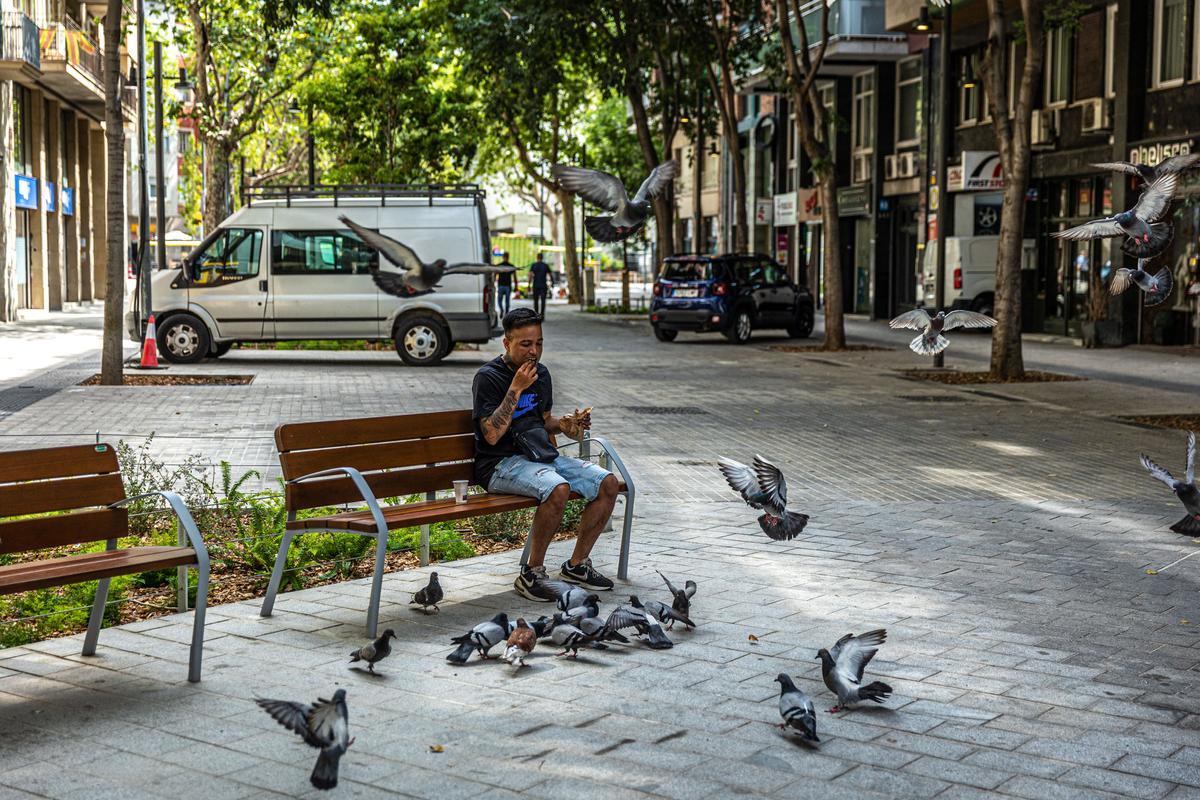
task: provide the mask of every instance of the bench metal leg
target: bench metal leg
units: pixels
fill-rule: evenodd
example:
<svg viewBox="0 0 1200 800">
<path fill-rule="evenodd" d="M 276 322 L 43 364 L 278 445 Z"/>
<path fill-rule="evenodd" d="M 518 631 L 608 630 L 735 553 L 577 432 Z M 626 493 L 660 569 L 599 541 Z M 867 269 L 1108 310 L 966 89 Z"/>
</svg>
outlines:
<svg viewBox="0 0 1200 800">
<path fill-rule="evenodd" d="M 282 576 L 293 535 L 292 530 L 285 530 L 280 546 L 260 613 L 264 618 L 272 615 L 274 601 L 282 580 Z M 288 516 L 289 523 L 295 519 L 295 512 L 290 512 Z"/>
<path fill-rule="evenodd" d="M 367 621 L 367 636 L 374 638 L 377 634 L 378 620 L 382 589 L 382 581 L 384 572 L 388 535 L 387 530 L 376 535 L 377 542 L 374 575 L 373 574 L 371 595 Z"/>
<path fill-rule="evenodd" d="M 625 493 L 624 508 L 624 521 L 618 567 L 618 578 L 622 580 L 628 580 L 628 569 L 634 502 L 634 490 L 630 485 Z"/>
<path fill-rule="evenodd" d="M 99 632 L 102 624 L 109 586 L 111 578 L 102 578 L 98 582 L 81 655 L 88 656 L 94 655 L 98 639 Z"/>
<path fill-rule="evenodd" d="M 200 681 L 205 629 L 205 617 L 209 579 L 209 565 L 206 558 L 197 568 L 198 574 L 198 583 L 196 601 L 194 609 L 193 633 L 190 651 L 188 681 L 194 683 Z M 186 580 L 185 582 L 185 598 L 186 596 Z"/>
</svg>

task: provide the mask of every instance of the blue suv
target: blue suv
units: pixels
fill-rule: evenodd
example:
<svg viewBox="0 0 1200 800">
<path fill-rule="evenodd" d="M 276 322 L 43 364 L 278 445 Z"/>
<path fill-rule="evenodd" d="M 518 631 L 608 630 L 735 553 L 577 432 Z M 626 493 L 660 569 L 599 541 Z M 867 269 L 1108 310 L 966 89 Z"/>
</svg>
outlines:
<svg viewBox="0 0 1200 800">
<path fill-rule="evenodd" d="M 807 287 L 794 284 L 780 266 L 769 256 L 728 254 L 724 255 L 687 255 L 670 257 L 664 260 L 661 273 L 653 288 L 650 319 L 656 338 L 664 342 L 674 341 L 679 331 L 719 331 L 734 343 L 743 344 L 749 341 L 753 330 L 769 328 L 785 329 L 791 337 L 806 338 L 812 333 L 814 322 L 814 300 Z"/>
</svg>

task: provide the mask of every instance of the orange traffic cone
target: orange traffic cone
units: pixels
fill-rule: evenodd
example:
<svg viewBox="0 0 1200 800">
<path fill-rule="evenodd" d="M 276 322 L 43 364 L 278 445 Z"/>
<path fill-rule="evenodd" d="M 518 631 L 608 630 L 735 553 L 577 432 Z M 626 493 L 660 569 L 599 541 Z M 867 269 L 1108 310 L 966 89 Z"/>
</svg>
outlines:
<svg viewBox="0 0 1200 800">
<path fill-rule="evenodd" d="M 160 365 L 158 361 L 156 342 L 156 327 L 154 315 L 150 314 L 144 339 L 140 362 L 136 369 L 151 370 L 159 370 L 167 368 Z"/>
</svg>

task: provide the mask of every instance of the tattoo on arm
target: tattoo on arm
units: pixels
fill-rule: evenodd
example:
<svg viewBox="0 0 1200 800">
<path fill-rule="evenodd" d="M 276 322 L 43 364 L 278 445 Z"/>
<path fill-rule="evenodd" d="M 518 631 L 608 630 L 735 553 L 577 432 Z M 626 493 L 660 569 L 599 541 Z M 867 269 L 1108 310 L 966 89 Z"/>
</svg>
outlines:
<svg viewBox="0 0 1200 800">
<path fill-rule="evenodd" d="M 516 408 L 518 397 L 511 389 L 506 394 L 498 408 L 484 420 L 484 424 L 491 430 L 497 441 L 502 437 L 511 423 L 513 414 Z"/>
</svg>

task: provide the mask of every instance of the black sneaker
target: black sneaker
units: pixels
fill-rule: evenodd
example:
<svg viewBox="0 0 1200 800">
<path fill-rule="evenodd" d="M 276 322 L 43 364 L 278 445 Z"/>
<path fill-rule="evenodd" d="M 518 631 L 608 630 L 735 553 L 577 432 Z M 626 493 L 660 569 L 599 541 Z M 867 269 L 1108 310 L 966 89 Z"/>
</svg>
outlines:
<svg viewBox="0 0 1200 800">
<path fill-rule="evenodd" d="M 580 565 L 572 567 L 569 561 L 563 562 L 560 571 L 560 575 L 564 580 L 572 582 L 591 590 L 602 591 L 612 590 L 614 585 L 612 581 L 595 570 L 592 565 L 591 558 L 584 560 Z"/>
<path fill-rule="evenodd" d="M 545 587 L 544 582 L 548 580 L 546 571 L 544 566 L 533 568 L 524 565 L 520 574 L 513 584 L 517 593 L 530 600 L 537 602 L 552 602 L 556 599 Z"/>
</svg>

